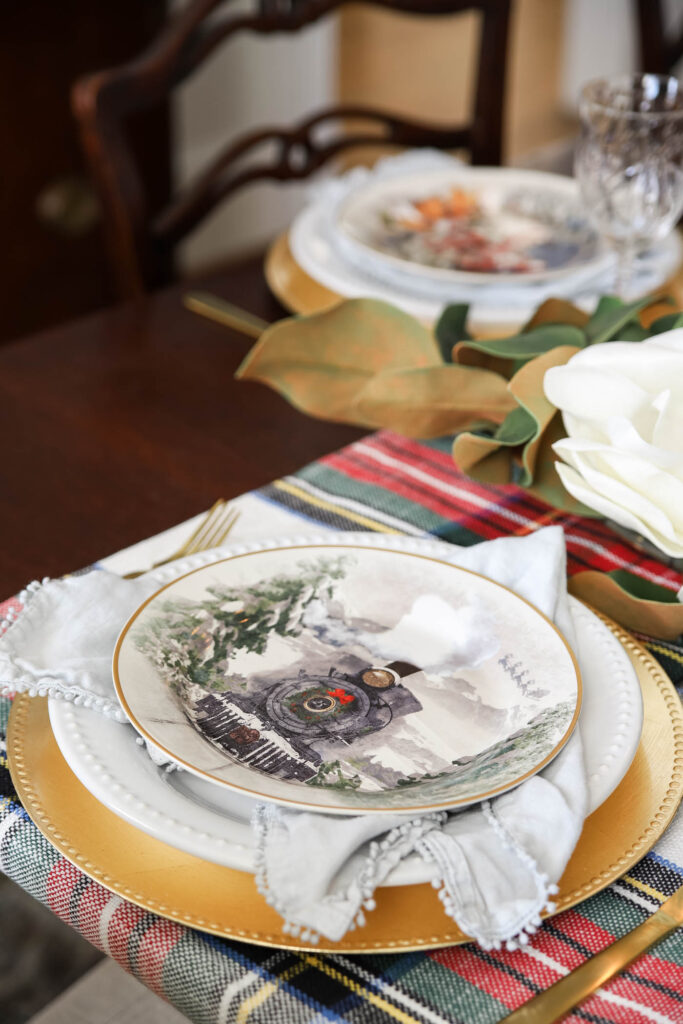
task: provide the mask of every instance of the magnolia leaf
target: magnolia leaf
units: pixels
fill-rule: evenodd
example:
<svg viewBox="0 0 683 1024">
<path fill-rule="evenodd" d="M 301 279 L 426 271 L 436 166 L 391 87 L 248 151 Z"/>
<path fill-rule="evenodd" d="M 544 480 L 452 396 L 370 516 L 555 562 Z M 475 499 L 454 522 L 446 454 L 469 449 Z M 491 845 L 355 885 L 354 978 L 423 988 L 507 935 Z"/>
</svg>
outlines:
<svg viewBox="0 0 683 1024">
<path fill-rule="evenodd" d="M 510 458 L 506 480 L 497 482 L 515 482 L 527 487 L 533 481 L 540 441 L 546 428 L 558 411 L 546 398 L 543 389 L 543 379 L 548 368 L 567 362 L 579 349 L 575 346 L 558 346 L 526 363 L 508 383 L 508 391 L 516 400 L 516 406 L 494 435 L 487 437 L 470 433 L 460 435 L 454 442 L 452 453 L 458 468 L 481 480 L 479 465 L 480 461 L 487 460 L 501 449 L 523 446 L 520 463 L 516 467 Z M 560 492 L 565 491 L 557 477 L 557 484 Z M 476 472 L 471 472 L 476 465 Z"/>
<path fill-rule="evenodd" d="M 533 416 L 522 406 L 516 406 L 508 415 L 492 437 L 502 445 L 511 446 L 523 444 L 532 439 L 535 434 L 537 425 Z"/>
<path fill-rule="evenodd" d="M 469 308 L 468 304 L 451 304 L 444 309 L 435 326 L 435 335 L 444 363 L 452 362 L 452 354 L 454 346 L 461 340 L 468 340 L 472 338 L 467 330 L 466 325 Z"/>
<path fill-rule="evenodd" d="M 472 341 L 462 341 L 456 345 L 453 355 L 455 362 L 459 362 L 460 353 L 466 349 L 472 349 L 498 358 L 528 361 L 559 346 L 574 346 L 581 349 L 588 343 L 584 331 L 573 325 L 552 324 L 540 326 L 527 332 L 503 338 Z"/>
<path fill-rule="evenodd" d="M 520 404 L 532 416 L 536 423 L 535 433 L 525 446 L 522 455 L 522 473 L 519 481 L 522 486 L 527 486 L 533 482 L 539 443 L 544 431 L 556 413 L 556 408 L 545 396 L 543 382 L 546 371 L 550 368 L 565 364 L 579 349 L 571 346 L 560 346 L 549 351 L 522 367 L 510 382 L 509 388 Z"/>
<path fill-rule="evenodd" d="M 458 469 L 465 474 L 473 477 L 481 483 L 502 485 L 511 483 L 510 460 L 510 452 L 491 436 L 482 435 L 470 432 L 463 432 L 455 438 L 452 449 L 452 455 Z M 471 472 L 476 465 L 476 473 Z"/>
<path fill-rule="evenodd" d="M 589 315 L 565 299 L 551 298 L 546 300 L 540 305 L 531 318 L 523 327 L 523 332 L 527 332 L 541 325 L 548 324 L 568 324 L 582 329 L 589 320 Z"/>
<path fill-rule="evenodd" d="M 472 427 L 484 421 L 500 423 L 516 405 L 514 397 L 508 392 L 506 379 L 489 371 L 473 368 L 442 364 L 436 367 L 388 371 L 378 374 L 368 381 L 358 395 L 354 408 L 354 422 L 362 422 L 391 429 L 410 437 L 419 438 L 437 437 Z"/>
<path fill-rule="evenodd" d="M 651 336 L 669 331 L 675 329 L 683 327 L 683 313 L 671 313 L 658 318 L 652 322 L 648 329 L 648 336 Z"/>
<path fill-rule="evenodd" d="M 674 592 L 645 580 L 625 570 L 621 570 L 605 573 L 592 570 L 578 573 L 570 578 L 568 588 L 570 592 L 618 622 L 626 628 L 669 641 L 676 641 L 683 632 L 683 605 L 678 601 Z"/>
<path fill-rule="evenodd" d="M 594 313 L 587 323 L 585 329 L 590 344 L 599 344 L 613 339 L 621 340 L 621 329 L 637 318 L 640 311 L 657 302 L 661 301 L 661 297 L 648 296 L 627 304 L 614 296 L 602 296 Z"/>
<path fill-rule="evenodd" d="M 534 436 L 536 429 L 536 422 L 529 412 L 518 404 L 513 409 L 494 433 L 463 432 L 454 441 L 452 452 L 455 461 L 462 472 L 469 472 L 472 466 L 482 463 L 476 474 L 477 479 L 483 482 L 509 483 L 511 475 L 509 457 L 502 449 L 524 444 Z M 492 457 L 499 452 L 502 457 L 494 462 Z M 487 474 L 484 478 L 483 471 Z"/>
<path fill-rule="evenodd" d="M 262 381 L 276 390 L 298 409 L 317 418 L 375 427 L 377 421 L 358 419 L 357 398 L 367 381 L 379 373 L 395 369 L 443 367 L 437 345 L 430 331 L 412 317 L 387 303 L 371 299 L 352 299 L 318 314 L 284 319 L 267 328 L 237 370 L 236 378 Z"/>
<path fill-rule="evenodd" d="M 620 329 L 618 339 L 619 341 L 638 342 L 645 340 L 650 334 L 649 330 L 642 326 L 638 320 L 634 320 Z"/>
<path fill-rule="evenodd" d="M 600 515 L 572 496 L 565 488 L 556 469 L 558 459 L 553 450 L 554 443 L 566 435 L 560 412 L 556 412 L 539 438 L 534 455 L 534 472 L 533 481 L 527 488 L 527 492 L 550 506 L 568 513 L 597 519 Z"/>
</svg>

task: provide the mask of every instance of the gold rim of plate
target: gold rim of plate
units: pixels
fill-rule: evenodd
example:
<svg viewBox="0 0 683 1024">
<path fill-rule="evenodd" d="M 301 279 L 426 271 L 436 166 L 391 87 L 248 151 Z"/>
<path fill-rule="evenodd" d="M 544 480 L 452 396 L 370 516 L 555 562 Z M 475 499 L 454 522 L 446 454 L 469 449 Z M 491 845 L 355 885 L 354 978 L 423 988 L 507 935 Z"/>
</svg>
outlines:
<svg viewBox="0 0 683 1024">
<path fill-rule="evenodd" d="M 252 875 L 213 864 L 175 849 L 137 830 L 100 804 L 73 775 L 60 752 L 49 724 L 46 698 L 16 697 L 8 729 L 8 755 L 11 774 L 18 796 L 37 827 L 65 857 L 88 876 L 134 904 L 169 919 L 226 938 L 268 946 L 315 952 L 373 953 L 423 950 L 465 942 L 467 938 L 444 913 L 435 889 L 426 884 L 378 889 L 376 910 L 369 914 L 367 924 L 335 944 L 324 939 L 315 946 L 289 937 L 281 932 L 281 919 L 256 890 Z M 652 847 L 670 822 L 683 795 L 683 718 L 680 701 L 672 683 L 648 652 L 620 627 L 600 616 L 624 647 L 637 673 L 643 695 L 644 721 L 641 740 L 632 765 L 614 793 L 586 821 L 579 843 L 561 880 L 554 914 L 576 905 L 620 877 Z"/>
</svg>

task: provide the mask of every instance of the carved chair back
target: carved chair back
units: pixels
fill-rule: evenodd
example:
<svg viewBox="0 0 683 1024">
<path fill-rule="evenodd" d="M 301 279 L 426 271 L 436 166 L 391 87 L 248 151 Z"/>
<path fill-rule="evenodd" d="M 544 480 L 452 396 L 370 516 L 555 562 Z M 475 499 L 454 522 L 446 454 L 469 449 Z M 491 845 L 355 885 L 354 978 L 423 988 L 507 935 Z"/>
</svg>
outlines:
<svg viewBox="0 0 683 1024">
<path fill-rule="evenodd" d="M 346 0 L 262 0 L 255 12 L 230 11 L 230 0 L 191 0 L 144 53 L 126 65 L 92 74 L 75 82 L 71 103 L 79 125 L 86 158 L 102 204 L 108 254 L 120 295 L 132 298 L 173 278 L 173 248 L 220 202 L 252 181 L 304 179 L 334 156 L 351 147 L 378 143 L 468 150 L 473 164 L 500 164 L 507 45 L 511 0 L 367 0 L 370 4 L 406 13 L 435 16 L 476 9 L 482 14 L 473 117 L 468 125 L 438 126 L 357 106 L 338 106 L 320 111 L 293 127 L 247 133 L 229 143 L 196 180 L 157 211 L 150 211 L 143 181 L 131 149 L 126 122 L 139 111 L 166 102 L 173 88 L 193 73 L 221 43 L 243 32 L 271 33 L 294 32 L 342 6 Z M 275 158 L 252 159 L 260 148 L 275 143 Z M 343 126 L 360 118 L 367 127 L 348 129 Z"/>
<path fill-rule="evenodd" d="M 678 30 L 666 31 L 663 0 L 636 0 L 636 9 L 639 33 L 640 71 L 656 74 L 672 74 L 676 65 L 683 59 L 683 32 L 679 23 Z"/>
</svg>

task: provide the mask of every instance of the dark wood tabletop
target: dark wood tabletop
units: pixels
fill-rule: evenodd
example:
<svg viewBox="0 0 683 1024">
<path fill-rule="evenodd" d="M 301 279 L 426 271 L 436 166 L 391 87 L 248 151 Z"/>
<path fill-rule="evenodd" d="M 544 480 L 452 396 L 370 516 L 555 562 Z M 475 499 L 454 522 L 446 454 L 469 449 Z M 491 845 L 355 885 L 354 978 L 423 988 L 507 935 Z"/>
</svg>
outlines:
<svg viewBox="0 0 683 1024">
<path fill-rule="evenodd" d="M 184 309 L 181 299 L 185 288 L 177 286 L 140 301 L 118 306 L 50 331 L 26 337 L 0 348 L 0 420 L 2 432 L 0 531 L 0 598 L 14 593 L 32 579 L 70 572 L 206 509 L 218 497 L 229 498 L 259 486 L 361 436 L 362 430 L 306 418 L 264 385 L 234 381 L 234 372 L 253 341 Z M 270 321 L 287 315 L 266 289 L 259 258 L 230 271 L 195 283 Z"/>
</svg>

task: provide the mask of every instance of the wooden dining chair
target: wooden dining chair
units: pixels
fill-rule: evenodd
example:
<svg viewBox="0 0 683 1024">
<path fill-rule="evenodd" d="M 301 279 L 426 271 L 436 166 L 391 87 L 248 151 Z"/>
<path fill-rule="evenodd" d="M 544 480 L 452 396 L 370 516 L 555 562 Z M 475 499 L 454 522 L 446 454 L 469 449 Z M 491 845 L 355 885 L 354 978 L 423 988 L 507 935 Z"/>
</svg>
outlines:
<svg viewBox="0 0 683 1024">
<path fill-rule="evenodd" d="M 468 150 L 473 164 L 500 164 L 507 45 L 511 0 L 367 0 L 370 4 L 406 13 L 437 16 L 475 9 L 482 15 L 473 117 L 468 124 L 437 126 L 363 107 L 341 106 L 325 109 L 290 127 L 249 132 L 231 141 L 195 180 L 157 212 L 150 210 L 144 183 L 129 143 L 127 121 L 138 112 L 167 101 L 173 88 L 193 73 L 221 43 L 245 31 L 267 34 L 297 31 L 342 6 L 347 0 L 259 0 L 254 12 L 232 11 L 229 0 L 193 0 L 167 24 L 154 43 L 137 58 L 122 66 L 92 74 L 77 81 L 72 92 L 72 107 L 79 124 L 83 147 L 101 201 L 108 255 L 121 297 L 134 297 L 173 278 L 173 248 L 220 202 L 248 184 L 261 180 L 303 179 L 341 152 L 355 146 L 382 144 Z M 258 149 L 276 143 L 276 156 L 253 161 Z M 364 127 L 347 127 L 361 119 Z"/>
<path fill-rule="evenodd" d="M 666 31 L 663 0 L 636 0 L 636 7 L 641 71 L 656 74 L 671 74 L 676 66 L 683 58 L 683 32 L 680 27 L 673 34 Z"/>
</svg>

